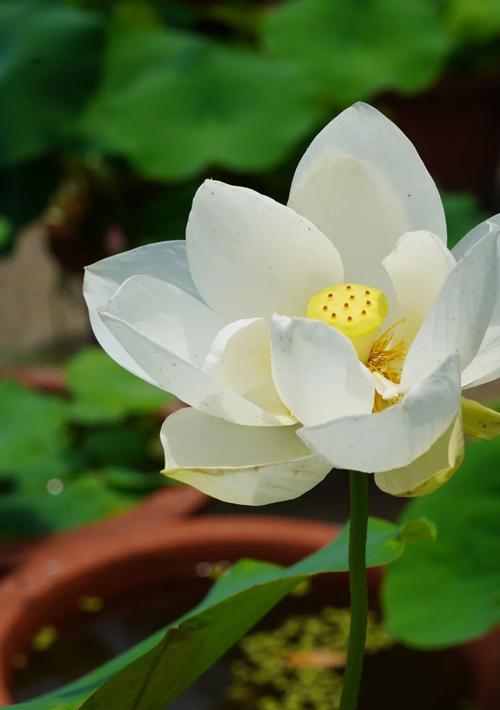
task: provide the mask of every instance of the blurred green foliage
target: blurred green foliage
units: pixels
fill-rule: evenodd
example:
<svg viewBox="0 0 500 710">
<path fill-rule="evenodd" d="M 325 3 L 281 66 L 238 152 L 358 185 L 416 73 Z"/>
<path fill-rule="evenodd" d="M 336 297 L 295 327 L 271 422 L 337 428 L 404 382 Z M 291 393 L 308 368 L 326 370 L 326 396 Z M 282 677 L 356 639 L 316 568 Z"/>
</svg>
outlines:
<svg viewBox="0 0 500 710">
<path fill-rule="evenodd" d="M 264 34 L 264 42 L 273 55 L 288 59 L 291 64 L 304 69 L 320 94 L 339 105 L 344 106 L 362 98 L 368 98 L 378 91 L 391 88 L 407 92 L 424 88 L 434 81 L 443 67 L 449 53 L 450 38 L 440 23 L 440 15 L 437 3 L 407 2 L 399 0 L 370 0 L 366 2 L 354 2 L 350 0 L 293 0 L 278 5 L 270 15 Z"/>
<path fill-rule="evenodd" d="M 89 347 L 76 354 L 68 363 L 66 369 L 68 386 L 73 399 L 70 409 L 71 419 L 83 424 L 95 424 L 111 422 L 118 422 L 127 416 L 151 413 L 174 401 L 173 397 L 138 378 L 131 375 L 112 360 L 105 352 L 98 348 Z"/>
<path fill-rule="evenodd" d="M 208 170 L 215 176 L 254 174 L 257 188 L 278 168 L 290 175 L 292 162 L 317 129 L 340 109 L 355 100 L 370 100 L 383 91 L 414 92 L 433 86 L 445 72 L 466 64 L 470 71 L 496 61 L 500 39 L 500 11 L 496 0 L 367 0 L 282 0 L 276 3 L 245 0 L 170 0 L 4 0 L 0 7 L 0 93 L 3 109 L 0 118 L 0 251 L 7 251 L 18 228 L 41 213 L 56 254 L 66 253 L 65 240 L 70 240 L 76 268 L 118 248 L 107 243 L 118 227 L 123 240 L 118 249 L 157 238 L 178 238 L 194 188 Z M 82 253 L 75 259 L 75 239 Z"/>
<path fill-rule="evenodd" d="M 0 516 L 2 520 L 1 536 L 5 539 L 39 535 L 88 522 L 120 511 L 132 505 L 149 493 L 167 484 L 167 480 L 159 472 L 162 465 L 162 452 L 158 437 L 161 408 L 172 403 L 172 397 L 141 381 L 120 368 L 101 351 L 93 348 L 80 352 L 68 364 L 68 398 L 28 390 L 9 380 L 0 381 L 0 416 L 3 423 L 0 433 Z"/>
<path fill-rule="evenodd" d="M 427 545 L 417 542 L 409 548 L 406 555 L 389 568 L 385 581 L 384 604 L 388 630 L 393 637 L 410 645 L 426 648 L 454 645 L 480 636 L 496 626 L 500 621 L 500 572 L 498 564 L 500 557 L 500 523 L 498 514 L 500 502 L 500 480 L 498 474 L 500 439 L 487 442 L 473 442 L 467 448 L 464 464 L 451 481 L 432 495 L 414 500 L 404 512 L 403 521 L 419 516 L 428 516 L 437 524 L 438 536 L 435 545 Z"/>
</svg>

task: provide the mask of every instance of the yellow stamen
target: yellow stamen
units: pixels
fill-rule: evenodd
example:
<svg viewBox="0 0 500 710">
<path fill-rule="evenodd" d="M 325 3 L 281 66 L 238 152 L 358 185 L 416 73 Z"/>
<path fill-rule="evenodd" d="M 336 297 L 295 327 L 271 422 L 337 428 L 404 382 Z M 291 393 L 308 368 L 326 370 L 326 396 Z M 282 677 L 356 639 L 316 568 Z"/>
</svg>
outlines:
<svg viewBox="0 0 500 710">
<path fill-rule="evenodd" d="M 393 344 L 396 329 L 402 321 L 399 321 L 386 330 L 376 341 L 373 345 L 368 357 L 367 366 L 370 370 L 384 377 L 395 384 L 400 384 L 401 369 L 407 350 L 404 341 L 399 341 Z M 391 398 L 385 399 L 376 391 L 374 402 L 373 411 L 378 412 L 394 404 L 399 400 L 401 395 Z"/>
</svg>

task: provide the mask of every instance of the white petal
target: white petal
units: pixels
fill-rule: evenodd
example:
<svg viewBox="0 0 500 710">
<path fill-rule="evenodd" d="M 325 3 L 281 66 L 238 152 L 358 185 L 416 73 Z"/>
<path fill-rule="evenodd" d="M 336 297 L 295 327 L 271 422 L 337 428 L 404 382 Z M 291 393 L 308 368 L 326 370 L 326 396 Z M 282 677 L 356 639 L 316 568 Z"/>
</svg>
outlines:
<svg viewBox="0 0 500 710">
<path fill-rule="evenodd" d="M 398 238 L 405 232 L 420 229 L 428 230 L 436 234 L 446 243 L 446 230 L 444 213 L 438 190 L 411 142 L 395 125 L 375 109 L 359 102 L 343 112 L 323 129 L 310 145 L 299 164 L 292 183 L 289 204 L 295 210 L 309 219 L 331 239 L 338 249 L 344 264 L 346 279 L 384 288 L 387 278 L 381 266 L 382 259 L 393 249 Z"/>
<path fill-rule="evenodd" d="M 99 261 L 86 268 L 84 281 L 83 292 L 89 311 L 89 318 L 96 338 L 106 352 L 125 368 L 149 381 L 150 379 L 118 342 L 103 323 L 98 310 L 107 303 L 122 283 L 131 276 L 142 274 L 153 276 L 170 283 L 199 298 L 188 269 L 185 241 L 168 241 L 140 247 Z"/>
<path fill-rule="evenodd" d="M 210 417 L 192 409 L 184 409 L 168 417 L 162 428 L 161 437 L 166 456 L 165 472 L 168 476 L 189 484 L 209 495 L 224 501 L 246 505 L 261 505 L 295 498 L 306 492 L 322 480 L 330 469 L 329 464 L 317 456 L 313 456 L 296 435 L 296 428 L 288 427 L 269 428 L 243 427 Z"/>
<path fill-rule="evenodd" d="M 262 318 L 237 320 L 226 326 L 217 334 L 205 359 L 204 370 L 228 387 L 252 402 L 275 415 L 284 423 L 296 422 L 280 399 L 273 383 L 271 367 L 271 331 L 269 322 Z"/>
<path fill-rule="evenodd" d="M 428 314 L 409 351 L 404 366 L 402 376 L 402 387 L 407 388 L 425 376 L 452 353 L 458 353 L 462 370 L 466 368 L 477 353 L 491 319 L 496 299 L 498 260 L 496 235 L 490 235 L 482 240 L 465 255 L 450 274 Z"/>
<path fill-rule="evenodd" d="M 437 296 L 447 277 L 456 265 L 456 260 L 440 239 L 430 232 L 421 230 L 404 234 L 398 241 L 396 248 L 384 259 L 383 264 L 391 279 L 396 296 L 400 318 L 404 319 L 398 330 L 398 337 L 402 337 L 408 345 L 412 342 L 426 315 Z"/>
<path fill-rule="evenodd" d="M 484 339 L 476 356 L 463 373 L 462 379 L 464 387 L 472 387 L 492 381 L 500 377 L 500 267 L 498 268 L 497 295 L 496 303 L 492 315 L 490 325 L 486 332 Z M 462 258 L 473 247 L 486 237 L 492 234 L 497 234 L 497 240 L 500 240 L 500 214 L 497 214 L 479 225 L 465 236 L 456 246 L 453 251 L 457 258 Z"/>
<path fill-rule="evenodd" d="M 375 389 L 382 398 L 384 400 L 391 400 L 396 398 L 400 395 L 401 391 L 400 385 L 388 379 L 379 373 L 375 372 L 371 372 L 371 375 L 374 381 Z"/>
<path fill-rule="evenodd" d="M 485 337 L 477 354 L 469 365 L 465 369 L 462 374 L 462 386 L 465 388 L 475 387 L 500 378 L 500 325 L 493 325 L 488 328 Z"/>
<path fill-rule="evenodd" d="M 228 321 L 257 316 L 270 317 L 274 311 L 295 315 L 304 315 L 309 298 L 316 292 L 343 280 L 343 269 L 338 253 L 329 240 L 310 223 L 285 206 L 246 188 L 230 186 L 217 181 L 206 181 L 197 191 L 189 218 L 187 229 L 188 258 L 194 282 L 207 303 Z"/>
<path fill-rule="evenodd" d="M 406 466 L 427 451 L 448 427 L 460 407 L 460 375 L 456 356 L 451 356 L 429 376 L 414 386 L 400 402 L 378 413 L 346 417 L 318 426 L 299 430 L 298 434 L 313 451 L 330 461 L 333 467 L 368 472 L 378 472 Z"/>
<path fill-rule="evenodd" d="M 428 451 L 407 466 L 376 474 L 375 479 L 377 486 L 385 492 L 397 496 L 405 496 L 414 497 L 430 493 L 446 483 L 458 469 L 462 462 L 464 453 L 464 437 L 461 417 L 457 416 L 445 433 L 438 439 Z"/>
<path fill-rule="evenodd" d="M 500 213 L 489 218 L 475 227 L 464 236 L 452 249 L 453 254 L 457 261 L 464 257 L 467 252 L 486 236 L 494 232 L 498 233 L 500 230 Z"/>
<path fill-rule="evenodd" d="M 213 339 L 222 326 L 222 321 L 202 303 L 176 287 L 148 276 L 135 276 L 127 280 L 119 289 L 105 308 L 100 311 L 103 321 L 128 354 L 146 374 L 149 380 L 161 388 L 173 393 L 182 400 L 211 414 L 244 424 L 255 425 L 277 425 L 276 419 L 200 370 Z"/>
<path fill-rule="evenodd" d="M 375 387 L 370 373 L 360 362 L 350 340 L 337 330 L 325 324 L 315 320 L 274 315 L 272 321 L 272 362 L 274 383 L 282 399 L 297 419 L 307 426 L 312 426 L 340 417 L 370 412 L 373 406 Z"/>
</svg>

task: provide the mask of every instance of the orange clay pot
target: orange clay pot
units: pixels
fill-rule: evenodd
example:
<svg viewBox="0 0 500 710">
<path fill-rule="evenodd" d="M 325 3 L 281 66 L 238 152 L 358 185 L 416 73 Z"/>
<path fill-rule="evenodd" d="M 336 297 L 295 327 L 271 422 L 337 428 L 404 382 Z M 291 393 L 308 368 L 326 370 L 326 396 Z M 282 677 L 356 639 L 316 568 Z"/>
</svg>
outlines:
<svg viewBox="0 0 500 710">
<path fill-rule="evenodd" d="M 50 624 L 62 628 L 78 615 L 77 600 L 87 595 L 103 597 L 106 607 L 125 597 L 141 598 L 141 592 L 160 586 L 169 599 L 188 598 L 195 583 L 200 594 L 200 566 L 221 561 L 232 562 L 243 557 L 251 557 L 289 565 L 328 543 L 340 529 L 323 523 L 288 518 L 257 516 L 217 516 L 175 521 L 167 518 L 152 504 L 149 516 L 130 515 L 128 528 L 124 527 L 120 519 L 110 520 L 50 538 L 30 554 L 23 565 L 0 585 L 0 704 L 12 702 L 12 657 L 29 647 L 30 641 L 41 628 Z M 496 710 L 500 694 L 498 671 L 500 636 L 492 634 L 483 639 L 456 649 L 455 654 L 459 659 L 474 695 L 474 710 Z M 322 575 L 314 580 L 312 602 L 348 606 L 348 574 Z M 369 572 L 370 607 L 376 608 L 382 570 L 372 568 Z M 439 669 L 427 683 L 439 682 Z M 412 692 L 403 683 L 403 693 Z M 385 679 L 380 692 L 385 692 Z"/>
</svg>

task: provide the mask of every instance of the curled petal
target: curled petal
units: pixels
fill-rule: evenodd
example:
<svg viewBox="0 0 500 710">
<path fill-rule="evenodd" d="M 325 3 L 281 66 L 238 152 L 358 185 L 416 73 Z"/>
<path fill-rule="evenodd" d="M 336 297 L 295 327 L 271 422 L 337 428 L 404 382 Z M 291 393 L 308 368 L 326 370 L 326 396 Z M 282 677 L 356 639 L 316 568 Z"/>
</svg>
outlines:
<svg viewBox="0 0 500 710">
<path fill-rule="evenodd" d="M 320 457 L 313 455 L 296 435 L 296 427 L 267 428 L 239 426 L 206 415 L 193 409 L 183 409 L 168 417 L 162 428 L 161 437 L 165 453 L 165 475 L 190 485 L 215 498 L 228 502 L 244 505 L 262 505 L 296 498 L 309 490 L 323 480 L 331 466 Z"/>
<path fill-rule="evenodd" d="M 379 472 L 406 466 L 430 449 L 433 444 L 446 430 L 456 416 L 460 406 L 460 375 L 457 357 L 452 356 L 416 385 L 397 403 L 378 413 L 346 417 L 317 426 L 300 429 L 298 434 L 313 451 L 330 461 L 333 467 L 368 472 Z"/>
<path fill-rule="evenodd" d="M 243 424 L 271 426 L 278 424 L 278 420 L 202 370 L 207 352 L 223 323 L 208 307 L 188 294 L 169 284 L 148 276 L 135 276 L 128 279 L 119 289 L 105 308 L 100 310 L 101 318 L 112 334 L 133 361 L 153 384 L 174 394 L 182 400 L 210 414 Z"/>
<path fill-rule="evenodd" d="M 130 277 L 136 275 L 149 275 L 178 287 L 195 298 L 200 298 L 191 278 L 187 261 L 186 246 L 185 241 L 169 241 L 144 246 L 106 258 L 85 268 L 83 292 L 89 312 L 89 317 L 96 339 L 106 352 L 121 365 L 144 380 L 151 381 L 148 376 L 116 339 L 102 320 L 99 311 L 107 303 L 122 284 Z"/>
<path fill-rule="evenodd" d="M 445 484 L 459 468 L 463 460 L 464 452 L 464 441 L 461 417 L 457 416 L 454 421 L 444 434 L 438 439 L 430 449 L 410 464 L 404 467 L 383 472 L 377 473 L 375 479 L 377 486 L 385 492 L 396 496 L 409 497 L 416 497 L 429 494 Z"/>
<path fill-rule="evenodd" d="M 271 331 L 269 322 L 262 318 L 238 320 L 222 328 L 216 336 L 205 359 L 204 370 L 216 379 L 245 398 L 273 414 L 284 423 L 295 423 L 295 419 L 280 399 L 272 379 L 271 362 Z"/>
</svg>

